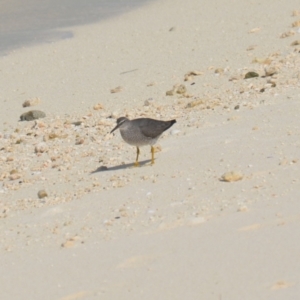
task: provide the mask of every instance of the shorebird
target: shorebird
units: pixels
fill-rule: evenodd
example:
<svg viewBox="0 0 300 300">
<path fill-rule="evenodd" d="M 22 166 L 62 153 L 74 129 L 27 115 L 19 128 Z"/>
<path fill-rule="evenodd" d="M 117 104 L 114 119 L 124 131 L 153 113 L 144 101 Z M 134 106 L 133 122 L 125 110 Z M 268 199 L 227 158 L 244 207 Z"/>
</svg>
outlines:
<svg viewBox="0 0 300 300">
<path fill-rule="evenodd" d="M 149 145 L 151 146 L 151 164 L 154 165 L 154 148 L 153 146 L 157 141 L 164 131 L 170 128 L 176 121 L 175 119 L 168 121 L 163 121 L 147 118 L 141 118 L 130 120 L 125 117 L 121 117 L 117 119 L 117 124 L 115 127 L 110 133 L 113 133 L 116 129 L 120 129 L 121 136 L 125 142 L 131 145 L 136 146 L 137 150 L 136 160 L 133 166 L 139 166 L 139 162 L 138 160 L 140 152 L 139 147 Z"/>
</svg>

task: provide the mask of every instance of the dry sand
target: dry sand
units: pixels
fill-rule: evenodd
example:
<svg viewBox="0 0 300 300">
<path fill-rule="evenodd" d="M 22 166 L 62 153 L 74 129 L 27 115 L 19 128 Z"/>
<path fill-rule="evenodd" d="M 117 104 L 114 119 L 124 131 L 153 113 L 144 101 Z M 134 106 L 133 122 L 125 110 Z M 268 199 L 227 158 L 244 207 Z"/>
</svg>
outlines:
<svg viewBox="0 0 300 300">
<path fill-rule="evenodd" d="M 300 1 L 232 1 L 163 0 L 151 3 L 131 12 L 97 24 L 67 29 L 74 33 L 74 38 L 53 43 L 19 49 L 0 58 L 1 83 L 0 164 L 0 266 L 0 299 L 204 299 L 209 300 L 298 299 L 300 294 L 299 230 L 300 220 L 300 125 L 300 45 L 290 45 L 300 39 Z M 141 148 L 142 168 L 132 168 L 136 150 L 123 142 L 119 134 L 108 134 L 115 124 L 115 118 L 123 115 L 131 118 L 145 116 L 163 119 L 177 118 L 177 122 L 158 142 L 155 166 L 149 166 L 150 147 Z M 45 111 L 47 117 L 36 121 L 18 122 L 19 116 L 30 109 Z M 259 77 L 243 79 L 248 71 L 258 72 Z M 175 92 L 182 83 L 188 89 L 182 95 Z M 31 100 L 35 106 L 23 108 L 25 100 Z M 45 190 L 47 197 L 38 199 L 39 190 Z M 196 71 L 184 81 L 185 74 Z M 175 86 L 174 95 L 167 94 Z M 116 94 L 110 91 L 121 86 Z"/>
</svg>

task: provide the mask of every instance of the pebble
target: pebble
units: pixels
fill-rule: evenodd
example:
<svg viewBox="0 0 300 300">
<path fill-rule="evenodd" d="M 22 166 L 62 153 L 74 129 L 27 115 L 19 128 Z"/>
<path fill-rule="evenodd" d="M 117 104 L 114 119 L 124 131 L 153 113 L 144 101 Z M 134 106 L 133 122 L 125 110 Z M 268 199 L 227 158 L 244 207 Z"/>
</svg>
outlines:
<svg viewBox="0 0 300 300">
<path fill-rule="evenodd" d="M 45 118 L 46 116 L 47 115 L 43 112 L 38 110 L 30 110 L 32 111 L 27 111 L 29 112 L 24 113 L 20 116 L 20 120 L 23 121 L 30 121 L 42 118 Z"/>
<path fill-rule="evenodd" d="M 111 93 L 118 93 L 122 91 L 123 89 L 123 87 L 119 86 L 115 88 L 110 90 Z"/>
<path fill-rule="evenodd" d="M 289 30 L 291 31 L 286 32 L 282 34 L 281 34 L 280 38 L 285 38 L 295 35 L 295 32 L 293 30 Z"/>
<path fill-rule="evenodd" d="M 99 110 L 103 109 L 103 105 L 99 103 L 97 104 L 92 108 L 95 110 Z"/>
<path fill-rule="evenodd" d="M 61 244 L 61 247 L 66 248 L 70 248 L 74 246 L 75 246 L 76 241 L 80 240 L 80 237 L 79 236 L 75 236 L 69 239 L 65 242 Z"/>
<path fill-rule="evenodd" d="M 300 20 L 296 21 L 292 23 L 292 27 L 300 27 Z"/>
<path fill-rule="evenodd" d="M 44 199 L 42 198 L 48 197 L 48 195 L 46 191 L 45 190 L 42 190 L 38 191 L 38 198 L 40 199 Z"/>
<path fill-rule="evenodd" d="M 265 76 L 272 76 L 278 73 L 278 69 L 276 67 L 272 66 L 268 67 L 266 67 L 265 70 Z"/>
<path fill-rule="evenodd" d="M 295 10 L 292 12 L 292 16 L 300 16 L 300 10 Z"/>
<path fill-rule="evenodd" d="M 245 212 L 249 211 L 248 207 L 246 206 L 240 206 L 237 211 L 240 212 Z"/>
<path fill-rule="evenodd" d="M 214 72 L 217 74 L 221 74 L 224 73 L 224 69 L 222 68 L 217 68 L 217 70 L 216 68 Z"/>
<path fill-rule="evenodd" d="M 145 106 L 149 106 L 154 104 L 154 102 L 153 98 L 148 98 L 150 99 L 145 100 L 144 104 Z"/>
<path fill-rule="evenodd" d="M 245 75 L 244 79 L 254 78 L 255 77 L 259 77 L 259 74 L 255 72 L 251 71 L 252 72 L 247 72 Z"/>
<path fill-rule="evenodd" d="M 300 40 L 297 40 L 293 42 L 292 41 L 291 46 L 296 46 L 300 45 Z"/>
<path fill-rule="evenodd" d="M 184 84 L 180 84 L 182 85 L 179 85 L 176 91 L 177 94 L 184 94 L 188 91 L 187 90 Z"/>
<path fill-rule="evenodd" d="M 247 33 L 256 33 L 260 31 L 262 29 L 258 27 L 252 29 Z"/>
<path fill-rule="evenodd" d="M 40 103 L 42 101 L 38 98 L 34 98 L 32 99 L 26 100 L 22 105 L 23 107 L 27 107 L 36 105 Z"/>
<path fill-rule="evenodd" d="M 243 175 L 240 172 L 232 171 L 230 172 L 225 173 L 221 176 L 220 181 L 229 182 L 233 182 L 238 181 L 242 179 L 243 179 Z"/>
<path fill-rule="evenodd" d="M 192 108 L 199 105 L 204 104 L 204 101 L 202 99 L 199 99 L 192 101 L 187 104 L 186 107 L 187 108 Z"/>
<path fill-rule="evenodd" d="M 195 71 L 191 71 L 185 74 L 184 77 L 184 81 L 190 81 L 194 79 L 194 75 L 195 76 L 203 75 L 203 72 L 197 71 L 193 70 Z"/>
</svg>

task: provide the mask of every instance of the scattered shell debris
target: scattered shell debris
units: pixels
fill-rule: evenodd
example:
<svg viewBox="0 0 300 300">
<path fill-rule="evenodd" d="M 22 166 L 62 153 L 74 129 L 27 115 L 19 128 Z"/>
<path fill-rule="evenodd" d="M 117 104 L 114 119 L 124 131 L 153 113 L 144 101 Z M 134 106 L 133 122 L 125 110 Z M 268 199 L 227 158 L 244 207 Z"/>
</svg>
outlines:
<svg viewBox="0 0 300 300">
<path fill-rule="evenodd" d="M 63 248 L 70 248 L 75 246 L 76 242 L 80 241 L 81 237 L 80 239 L 80 236 L 77 236 L 77 235 L 73 237 L 66 240 L 66 242 L 62 243 L 61 246 Z"/>
<path fill-rule="evenodd" d="M 272 59 L 268 58 L 257 58 L 257 57 L 253 59 L 252 62 L 252 63 L 256 63 L 261 64 L 268 65 L 272 63 Z"/>
<path fill-rule="evenodd" d="M 256 33 L 262 30 L 260 29 L 262 28 L 260 28 L 258 27 L 254 28 L 247 32 L 250 33 Z"/>
<path fill-rule="evenodd" d="M 193 70 L 195 71 L 191 71 L 185 74 L 184 77 L 184 81 L 192 81 L 194 78 L 194 76 L 199 76 L 204 74 L 204 73 L 199 71 Z"/>
<path fill-rule="evenodd" d="M 289 31 L 288 31 L 280 35 L 280 38 L 285 38 L 295 35 L 295 31 L 291 30 Z"/>
<path fill-rule="evenodd" d="M 21 115 L 20 118 L 21 121 L 30 121 L 42 118 L 45 118 L 46 116 L 47 115 L 43 112 L 38 110 L 33 110 L 26 112 Z"/>
<path fill-rule="evenodd" d="M 199 99 L 192 101 L 187 104 L 186 107 L 187 108 L 192 108 L 194 107 L 205 103 L 204 100 L 200 99 Z"/>
<path fill-rule="evenodd" d="M 298 20 L 292 23 L 292 27 L 300 27 L 300 20 Z"/>
<path fill-rule="evenodd" d="M 188 98 L 192 96 L 187 93 L 187 89 L 185 85 L 183 84 L 177 84 L 173 86 L 172 90 L 167 91 L 166 94 L 168 96 L 172 96 L 176 94 L 183 95 L 181 96 Z"/>
<path fill-rule="evenodd" d="M 295 10 L 292 12 L 292 16 L 300 16 L 300 10 Z"/>
<path fill-rule="evenodd" d="M 173 129 L 169 133 L 176 139 L 206 124 L 205 116 L 213 115 L 215 112 L 227 117 L 229 111 L 236 113 L 238 108 L 242 111 L 260 106 L 263 102 L 266 105 L 265 94 L 275 95 L 299 84 L 300 57 L 296 49 L 289 46 L 292 41 L 283 41 L 287 47 L 286 53 L 266 53 L 252 61 L 249 57 L 249 64 L 235 69 L 228 67 L 222 76 L 215 76 L 214 72 L 218 66 L 211 66 L 208 72 L 193 71 L 176 75 L 181 81 L 173 87 L 169 94 L 175 96 L 174 98 L 165 97 L 158 83 L 153 89 L 147 89 L 148 95 L 129 108 L 120 106 L 119 111 L 111 110 L 99 103 L 75 113 L 46 116 L 42 113 L 43 120 L 35 120 L 35 111 L 28 112 L 20 119 L 27 120 L 34 120 L 34 122 L 19 122 L 0 133 L 0 195 L 5 194 L 5 203 L 0 203 L 0 217 L 9 217 L 13 211 L 44 207 L 55 207 L 62 203 L 76 200 L 92 193 L 105 193 L 115 189 L 124 188 L 136 179 L 154 184 L 158 182 L 162 174 L 149 172 L 136 176 L 136 169 L 130 169 L 135 158 L 133 151 L 116 135 L 114 139 L 109 133 L 115 125 L 115 119 L 122 115 L 132 118 L 145 117 L 164 119 L 177 119 L 181 130 Z M 126 203 L 126 209 L 120 210 L 113 205 L 111 207 L 111 214 L 101 220 L 103 235 L 116 226 L 124 226 L 125 230 L 131 230 L 133 224 L 138 219 L 131 219 L 127 216 L 138 218 L 144 222 L 139 202 L 139 208 L 132 203 Z M 157 211 L 155 206 L 150 208 L 152 212 L 147 214 L 149 224 L 162 223 L 161 216 L 168 215 L 167 211 Z M 58 247 L 71 247 L 82 242 L 75 239 L 76 231 L 74 235 L 66 236 L 57 243 Z M 227 182 L 233 182 L 244 178 L 240 172 L 224 173 L 220 180 Z M 203 202 L 193 217 L 198 222 L 202 221 L 201 213 L 209 211 L 210 206 Z M 47 187 L 48 196 L 46 200 L 38 201 L 35 187 Z M 192 88 L 195 96 L 189 96 L 185 85 L 199 75 L 202 79 Z M 254 73 L 263 75 L 257 80 L 244 80 L 245 74 L 253 69 L 252 62 L 256 62 Z M 186 218 L 180 208 L 190 200 L 183 199 L 173 208 L 178 210 L 181 219 Z M 149 159 L 149 151 L 141 151 L 140 160 Z M 180 170 L 171 177 L 177 181 L 184 170 Z M 28 188 L 34 189 L 33 197 L 25 196 Z M 259 133 L 263 130 L 253 124 L 253 133 Z M 198 187 L 191 185 L 190 194 L 192 198 L 194 189 Z M 145 202 L 145 212 L 149 211 L 149 202 Z M 151 195 L 155 195 L 154 190 L 147 190 Z M 198 92 L 197 87 L 202 87 L 204 91 Z M 161 147 L 157 145 L 156 151 L 161 151 Z M 130 219 L 130 223 L 125 223 L 124 219 Z M 150 94 L 152 90 L 159 93 Z M 152 199 L 155 196 L 144 196 Z M 250 46 L 251 50 L 257 46 Z M 295 74 L 292 79 L 290 73 Z M 6 208 L 9 201 L 9 209 Z"/>
</svg>

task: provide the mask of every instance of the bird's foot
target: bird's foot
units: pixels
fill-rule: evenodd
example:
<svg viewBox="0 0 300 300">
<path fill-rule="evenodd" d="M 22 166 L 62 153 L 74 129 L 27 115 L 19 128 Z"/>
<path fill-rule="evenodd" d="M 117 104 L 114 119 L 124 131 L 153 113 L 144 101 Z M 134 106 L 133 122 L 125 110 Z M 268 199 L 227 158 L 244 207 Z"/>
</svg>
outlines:
<svg viewBox="0 0 300 300">
<path fill-rule="evenodd" d="M 139 167 L 140 165 L 140 164 L 137 160 L 134 164 L 134 167 Z"/>
</svg>

